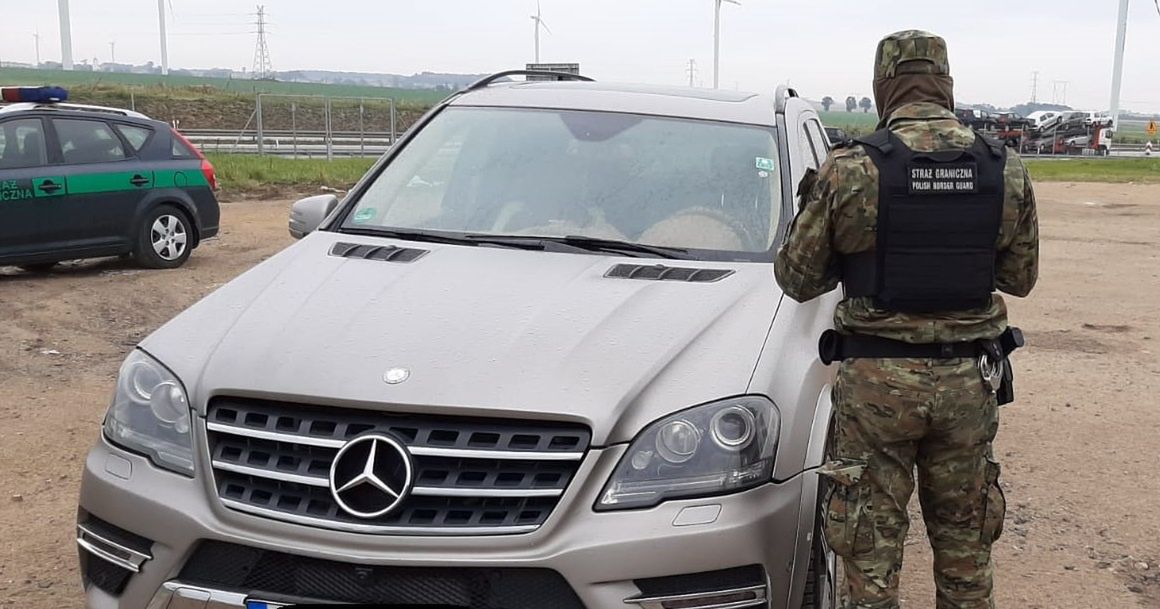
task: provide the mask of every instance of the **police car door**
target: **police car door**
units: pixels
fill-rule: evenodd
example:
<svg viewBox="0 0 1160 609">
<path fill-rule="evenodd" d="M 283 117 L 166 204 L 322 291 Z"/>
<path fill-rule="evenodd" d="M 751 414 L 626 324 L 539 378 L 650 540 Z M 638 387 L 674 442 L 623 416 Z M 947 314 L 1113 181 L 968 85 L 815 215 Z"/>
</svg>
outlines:
<svg viewBox="0 0 1160 609">
<path fill-rule="evenodd" d="M 103 248 L 107 246 L 123 246 L 131 242 L 137 230 L 131 224 L 134 211 L 152 185 L 153 174 L 134 158 L 129 148 L 108 122 L 94 118 L 54 117 L 50 119 L 55 133 L 68 193 L 65 202 L 53 219 L 55 228 L 70 248 Z"/>
<path fill-rule="evenodd" d="M 64 196 L 64 179 L 51 173 L 49 163 L 44 124 L 42 118 L 24 116 L 0 120 L 0 258 L 30 253 L 43 250 L 47 237 L 43 228 L 41 212 L 55 200 Z"/>
</svg>

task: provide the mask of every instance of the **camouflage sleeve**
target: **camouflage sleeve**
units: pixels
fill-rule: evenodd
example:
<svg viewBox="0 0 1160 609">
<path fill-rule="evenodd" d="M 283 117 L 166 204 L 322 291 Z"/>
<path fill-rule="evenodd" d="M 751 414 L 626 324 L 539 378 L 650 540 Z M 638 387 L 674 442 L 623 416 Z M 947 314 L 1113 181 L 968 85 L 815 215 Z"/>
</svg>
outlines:
<svg viewBox="0 0 1160 609">
<path fill-rule="evenodd" d="M 832 222 L 831 209 L 836 196 L 837 174 L 832 158 L 824 163 L 816 175 L 808 174 L 801 186 L 801 206 L 778 253 L 775 263 L 775 275 L 778 283 L 788 296 L 799 302 L 805 302 L 828 292 L 838 286 L 839 276 L 833 263 L 835 259 L 831 246 Z"/>
<path fill-rule="evenodd" d="M 996 264 L 996 285 L 1001 291 L 1019 297 L 1027 296 L 1036 284 L 1038 276 L 1039 241 L 1036 203 L 1033 185 L 1024 165 L 1016 156 L 1006 167 L 1007 198 L 1003 230 L 1009 234 L 1003 236 Z"/>
</svg>

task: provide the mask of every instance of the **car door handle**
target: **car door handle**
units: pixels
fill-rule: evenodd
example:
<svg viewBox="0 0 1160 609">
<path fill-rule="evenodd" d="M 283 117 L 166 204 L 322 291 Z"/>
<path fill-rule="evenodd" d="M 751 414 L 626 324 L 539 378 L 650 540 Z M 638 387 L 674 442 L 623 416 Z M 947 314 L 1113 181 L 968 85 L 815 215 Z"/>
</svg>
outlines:
<svg viewBox="0 0 1160 609">
<path fill-rule="evenodd" d="M 60 190 L 62 186 L 53 182 L 49 180 L 46 180 L 38 186 L 38 189 L 46 193 L 52 193 Z"/>
<path fill-rule="evenodd" d="M 152 181 L 150 179 L 138 174 L 133 176 L 130 180 L 130 183 L 138 187 L 146 185 Z"/>
</svg>

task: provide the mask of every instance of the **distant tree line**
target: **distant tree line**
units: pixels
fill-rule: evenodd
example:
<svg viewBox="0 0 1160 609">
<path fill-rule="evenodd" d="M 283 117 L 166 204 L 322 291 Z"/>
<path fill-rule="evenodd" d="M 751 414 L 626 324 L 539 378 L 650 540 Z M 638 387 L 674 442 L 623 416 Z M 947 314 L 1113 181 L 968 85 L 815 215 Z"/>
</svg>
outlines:
<svg viewBox="0 0 1160 609">
<path fill-rule="evenodd" d="M 863 96 L 860 100 L 854 96 L 848 96 L 845 101 L 846 112 L 853 112 L 860 107 L 865 114 L 874 108 L 874 102 L 868 97 Z M 821 101 L 824 111 L 829 112 L 831 107 L 836 103 L 833 97 L 829 96 L 825 96 Z"/>
</svg>

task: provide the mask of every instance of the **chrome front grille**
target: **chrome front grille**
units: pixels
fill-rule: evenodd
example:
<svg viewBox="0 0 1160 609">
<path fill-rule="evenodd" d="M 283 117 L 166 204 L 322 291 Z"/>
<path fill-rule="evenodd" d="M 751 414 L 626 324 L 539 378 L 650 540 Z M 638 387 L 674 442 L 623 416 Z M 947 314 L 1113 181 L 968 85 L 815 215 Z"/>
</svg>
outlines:
<svg viewBox="0 0 1160 609">
<path fill-rule="evenodd" d="M 523 533 L 537 529 L 549 516 L 574 476 L 591 440 L 586 427 L 567 424 L 409 415 L 234 398 L 214 398 L 210 403 L 206 425 L 215 484 L 222 503 L 235 510 L 311 526 L 376 534 L 469 535 Z M 369 520 L 350 516 L 338 506 L 330 491 L 329 472 L 336 454 L 349 440 L 370 433 L 391 435 L 405 445 L 414 463 L 413 487 L 402 503 L 389 514 Z"/>
</svg>

